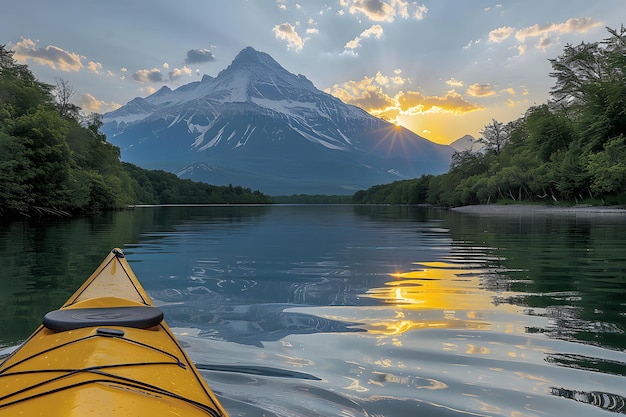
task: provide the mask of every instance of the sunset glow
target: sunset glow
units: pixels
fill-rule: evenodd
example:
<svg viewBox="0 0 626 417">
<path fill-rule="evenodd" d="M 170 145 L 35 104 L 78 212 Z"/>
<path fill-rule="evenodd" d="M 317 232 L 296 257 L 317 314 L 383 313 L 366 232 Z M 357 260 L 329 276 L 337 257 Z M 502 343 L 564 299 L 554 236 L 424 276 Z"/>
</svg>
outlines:
<svg viewBox="0 0 626 417">
<path fill-rule="evenodd" d="M 95 9 L 84 3 L 63 11 L 43 0 L 29 0 L 27 9 L 21 3 L 9 2 L 0 16 L 1 42 L 14 52 L 16 61 L 30 66 L 35 76 L 43 82 L 53 84 L 61 77 L 74 87 L 73 102 L 87 112 L 107 113 L 118 108 L 136 97 L 145 97 L 165 86 L 174 89 L 201 79 L 205 75 L 215 77 L 240 51 L 249 46 L 269 54 L 289 72 L 307 77 L 316 88 L 435 142 L 449 143 L 467 134 L 476 136 L 493 118 L 505 123 L 517 119 L 532 105 L 546 102 L 553 84 L 549 59 L 557 57 L 565 44 L 602 41 L 605 27 L 618 28 L 623 22 L 624 0 L 604 0 L 601 7 L 590 1 L 570 0 L 566 7 L 528 7 L 522 2 L 483 4 L 445 0 L 434 3 L 379 0 L 374 1 L 336 0 L 327 3 L 272 0 L 193 3 L 187 0 L 152 5 L 148 19 L 144 9 L 120 3 L 101 3 Z M 87 23 L 93 15 L 117 29 L 104 36 Z M 75 22 L 75 37 L 57 23 L 61 21 Z M 454 31 L 440 30 L 453 25 Z M 461 20 L 466 23 L 460 26 L 453 24 Z"/>
<path fill-rule="evenodd" d="M 479 321 L 482 311 L 487 311 L 493 308 L 495 294 L 481 288 L 480 274 L 485 272 L 480 265 L 465 264 L 461 265 L 438 262 L 418 264 L 424 268 L 403 272 L 390 273 L 391 280 L 387 282 L 385 287 L 371 289 L 366 296 L 381 300 L 397 309 L 396 316 L 370 325 L 370 332 L 388 336 L 398 335 L 410 331 L 431 328 L 487 328 L 489 324 Z M 502 311 L 515 312 L 514 306 L 501 305 Z"/>
</svg>

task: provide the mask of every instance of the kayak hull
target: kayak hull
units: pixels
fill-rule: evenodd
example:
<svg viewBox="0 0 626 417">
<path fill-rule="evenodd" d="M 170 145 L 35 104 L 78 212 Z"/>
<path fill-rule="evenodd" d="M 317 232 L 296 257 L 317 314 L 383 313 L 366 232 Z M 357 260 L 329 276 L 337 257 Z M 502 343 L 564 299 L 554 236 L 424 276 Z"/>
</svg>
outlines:
<svg viewBox="0 0 626 417">
<path fill-rule="evenodd" d="M 0 365 L 0 416 L 115 416 L 228 416 L 225 411 L 165 322 L 159 309 L 155 308 L 132 271 L 121 251 L 114 250 L 93 274 L 59 310 L 47 314 L 41 325 L 25 343 Z"/>
</svg>

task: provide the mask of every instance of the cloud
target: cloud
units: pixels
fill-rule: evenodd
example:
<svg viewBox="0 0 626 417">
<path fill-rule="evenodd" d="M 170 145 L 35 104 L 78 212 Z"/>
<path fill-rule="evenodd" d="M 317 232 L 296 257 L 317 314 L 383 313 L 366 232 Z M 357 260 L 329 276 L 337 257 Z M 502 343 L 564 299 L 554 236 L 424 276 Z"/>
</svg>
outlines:
<svg viewBox="0 0 626 417">
<path fill-rule="evenodd" d="M 498 43 L 502 42 L 511 36 L 515 29 L 511 27 L 500 27 L 489 32 L 488 38 L 489 42 Z"/>
<path fill-rule="evenodd" d="M 550 23 L 543 25 L 536 24 L 519 30 L 515 33 L 515 37 L 519 42 L 523 43 L 532 38 L 540 38 L 535 47 L 544 51 L 550 46 L 557 42 L 559 35 L 574 33 L 585 33 L 592 29 L 603 25 L 603 22 L 588 17 L 584 18 L 573 18 L 569 19 L 563 23 Z M 520 55 L 526 50 L 520 50 Z"/>
<path fill-rule="evenodd" d="M 460 87 L 464 86 L 464 82 L 462 81 L 456 80 L 454 77 L 444 82 L 448 85 L 454 87 Z"/>
<path fill-rule="evenodd" d="M 536 37 L 542 37 L 554 33 L 560 34 L 573 33 L 585 33 L 589 30 L 602 25 L 604 23 L 588 17 L 586 18 L 576 18 L 568 19 L 566 22 L 558 24 L 551 23 L 543 25 L 536 24 L 532 26 L 517 31 L 515 35 L 516 39 L 521 42 L 525 42 L 527 38 Z"/>
<path fill-rule="evenodd" d="M 192 49 L 187 52 L 185 60 L 185 64 L 197 64 L 215 61 L 216 59 L 212 52 L 208 49 Z"/>
<path fill-rule="evenodd" d="M 516 96 L 516 91 L 511 87 L 501 90 L 500 91 L 500 92 L 505 93 L 507 93 L 511 95 L 512 96 Z"/>
<path fill-rule="evenodd" d="M 88 70 L 98 75 L 101 75 L 102 73 L 102 68 L 103 68 L 102 64 L 97 62 L 89 61 L 87 65 Z M 107 75 L 109 75 L 108 72 Z"/>
<path fill-rule="evenodd" d="M 394 22 L 396 12 L 395 9 L 385 2 L 380 0 L 353 0 L 351 5 L 349 7 L 349 12 L 352 14 L 361 13 L 368 17 L 371 20 L 375 21 Z"/>
<path fill-rule="evenodd" d="M 381 38 L 384 32 L 382 26 L 378 25 L 374 25 L 364 31 L 358 36 L 344 45 L 344 52 L 349 52 L 348 50 L 353 51 L 361 46 L 361 40 L 367 38 L 374 36 L 377 40 Z"/>
<path fill-rule="evenodd" d="M 87 93 L 80 95 L 77 99 L 77 105 L 83 110 L 90 112 L 100 113 L 114 110 L 122 106 L 118 103 L 112 102 L 108 103 L 97 99 L 92 95 Z"/>
<path fill-rule="evenodd" d="M 376 83 L 376 78 L 365 77 L 359 81 L 348 81 L 340 85 L 335 85 L 330 89 L 325 91 L 340 99 L 346 103 L 358 106 L 368 111 L 375 109 L 387 107 L 396 105 L 392 97 L 383 92 L 382 87 Z"/>
<path fill-rule="evenodd" d="M 370 20 L 378 22 L 393 22 L 397 15 L 405 19 L 412 18 L 422 21 L 429 9 L 424 5 L 420 5 L 416 3 L 402 0 L 340 0 L 341 6 L 348 9 L 350 14 L 363 14 Z"/>
<path fill-rule="evenodd" d="M 462 48 L 464 49 L 468 49 L 476 45 L 481 43 L 481 40 L 479 39 L 475 40 L 470 40 L 467 45 Z"/>
<path fill-rule="evenodd" d="M 415 11 L 414 12 L 413 17 L 417 20 L 423 20 L 426 15 L 428 11 L 428 8 L 424 5 L 418 5 Z"/>
<path fill-rule="evenodd" d="M 184 68 L 175 68 L 171 71 L 168 74 L 170 81 L 172 82 L 179 79 L 185 75 L 190 75 L 192 74 L 192 70 L 186 66 L 182 67 Z"/>
<path fill-rule="evenodd" d="M 458 114 L 466 113 L 483 109 L 479 105 L 466 101 L 462 95 L 451 89 L 442 96 L 426 96 L 419 92 L 413 91 L 402 92 L 398 94 L 397 99 L 403 114 L 417 114 L 431 112 L 442 112 Z"/>
<path fill-rule="evenodd" d="M 535 47 L 545 52 L 551 46 L 557 43 L 560 35 L 575 33 L 585 33 L 592 29 L 603 25 L 603 22 L 587 17 L 583 18 L 572 18 L 562 23 L 550 23 L 542 25 L 537 24 L 520 29 L 516 31 L 514 28 L 506 26 L 495 29 L 489 32 L 487 40 L 491 43 L 500 43 L 510 38 L 513 34 L 518 43 L 516 47 L 518 56 L 524 55 L 528 49 L 527 43 L 537 38 Z M 477 41 L 472 41 L 463 49 L 466 49 L 479 42 Z"/>
<path fill-rule="evenodd" d="M 479 84 L 475 83 L 475 84 L 470 85 L 466 91 L 468 95 L 475 97 L 486 97 L 491 96 L 497 94 L 493 90 L 490 84 Z"/>
<path fill-rule="evenodd" d="M 555 40 L 546 35 L 547 36 L 542 36 L 542 37 L 539 41 L 536 46 L 539 50 L 540 49 L 545 52 L 547 48 L 551 46 L 555 41 Z"/>
<path fill-rule="evenodd" d="M 78 71 L 84 67 L 82 63 L 83 57 L 75 53 L 69 52 L 53 45 L 49 45 L 45 48 L 38 48 L 35 42 L 30 39 L 22 39 L 22 41 L 18 42 L 13 49 L 14 51 L 14 58 L 19 62 L 24 62 L 32 60 L 42 65 L 46 65 L 52 68 L 66 72 L 73 71 Z"/>
<path fill-rule="evenodd" d="M 150 70 L 146 69 L 136 71 L 132 76 L 133 79 L 139 82 L 145 83 L 162 82 L 166 81 L 159 68 L 154 68 Z"/>
<path fill-rule="evenodd" d="M 296 31 L 294 26 L 288 23 L 284 23 L 279 25 L 274 26 L 273 30 L 277 39 L 286 40 L 288 49 L 294 49 L 299 52 L 304 46 L 304 41 Z"/>
<path fill-rule="evenodd" d="M 349 81 L 339 85 L 335 85 L 326 91 L 345 102 L 362 108 L 372 114 L 394 122 L 400 116 L 412 116 L 427 113 L 444 113 L 461 114 L 484 109 L 480 106 L 464 99 L 462 95 L 452 89 L 441 96 L 428 96 L 416 91 L 401 91 L 392 96 L 384 91 L 385 88 L 399 85 L 390 81 L 399 77 L 387 77 L 379 72 L 373 77 L 365 77 L 359 81 Z"/>
<path fill-rule="evenodd" d="M 404 85 L 406 83 L 406 79 L 402 77 L 398 76 L 396 76 L 391 78 L 391 81 L 393 85 L 398 86 Z"/>
</svg>

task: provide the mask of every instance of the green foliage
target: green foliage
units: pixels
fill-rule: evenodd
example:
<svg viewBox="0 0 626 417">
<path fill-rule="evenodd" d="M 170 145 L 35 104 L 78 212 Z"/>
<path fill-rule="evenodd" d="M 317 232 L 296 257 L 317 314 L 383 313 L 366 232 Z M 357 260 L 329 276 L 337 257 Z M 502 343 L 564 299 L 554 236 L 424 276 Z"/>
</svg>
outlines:
<svg viewBox="0 0 626 417">
<path fill-rule="evenodd" d="M 417 179 L 398 181 L 388 185 L 378 185 L 365 190 L 361 190 L 355 193 L 352 198 L 352 202 L 356 204 L 402 204 L 404 205 L 424 203 L 432 176 L 425 175 Z"/>
<path fill-rule="evenodd" d="M 92 114 L 79 123 L 79 109 L 69 103 L 72 90 L 64 81 L 56 95 L 60 102 L 54 103 L 53 86 L 38 82 L 26 66 L 17 64 L 13 59 L 13 53 L 0 46 L 0 215 L 40 213 L 88 213 L 126 207 L 131 204 L 206 203 L 272 203 L 268 196 L 238 186 L 221 187 L 179 179 L 174 175 L 159 171 L 149 171 L 120 162 L 120 149 L 106 141 L 106 137 L 98 131 L 102 124 L 101 115 Z"/>
<path fill-rule="evenodd" d="M 604 150 L 591 156 L 588 168 L 593 181 L 591 185 L 592 192 L 602 194 L 618 194 L 626 192 L 626 138 L 623 134 L 618 137 L 611 139 L 604 146 Z"/>
<path fill-rule="evenodd" d="M 26 155 L 26 148 L 20 139 L 9 135 L 7 133 L 0 131 L 0 174 L 0 201 L 6 210 L 18 212 L 24 211 L 32 204 L 30 179 L 29 178 L 30 163 Z"/>
<path fill-rule="evenodd" d="M 425 192 L 410 203 L 425 203 L 449 206 L 492 203 L 498 200 L 567 202 L 590 201 L 624 201 L 626 189 L 626 30 L 622 25 L 620 30 L 608 29 L 610 37 L 602 42 L 567 45 L 561 56 L 550 61 L 554 71 L 549 75 L 556 79 L 550 101 L 543 105 L 531 107 L 523 117 L 506 125 L 494 120 L 483 129 L 481 141 L 486 145 L 483 153 L 460 152 L 453 155 L 449 172 L 429 179 Z M 401 182 L 375 187 L 356 193 L 353 200 L 357 203 L 408 204 L 404 187 Z"/>
<path fill-rule="evenodd" d="M 238 186 L 219 186 L 179 179 L 176 175 L 159 170 L 144 170 L 128 163 L 123 163 L 123 169 L 132 178 L 131 187 L 137 197 L 136 204 L 272 204 L 272 199 L 260 192 Z"/>
<path fill-rule="evenodd" d="M 352 195 L 319 195 L 295 194 L 290 196 L 273 196 L 272 199 L 274 203 L 281 204 L 348 204 L 352 203 Z"/>
</svg>

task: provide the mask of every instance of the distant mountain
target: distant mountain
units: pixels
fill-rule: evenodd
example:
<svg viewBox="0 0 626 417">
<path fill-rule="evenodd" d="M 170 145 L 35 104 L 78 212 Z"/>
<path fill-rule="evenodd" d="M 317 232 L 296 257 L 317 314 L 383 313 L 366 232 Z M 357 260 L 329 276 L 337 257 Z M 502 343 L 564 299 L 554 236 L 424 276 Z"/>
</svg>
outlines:
<svg viewBox="0 0 626 417">
<path fill-rule="evenodd" d="M 271 195 L 288 194 L 350 194 L 356 190 L 401 179 L 414 178 L 426 173 L 439 174 L 448 170 L 453 148 L 433 143 L 404 128 L 396 126 L 319 90 L 304 75 L 294 75 L 283 68 L 269 55 L 248 47 L 241 51 L 230 65 L 214 78 L 208 76 L 174 90 L 164 87 L 146 98 L 135 98 L 119 109 L 104 115 L 102 130 L 111 142 L 121 148 L 122 159 L 145 168 L 167 170 L 182 177 L 218 185 L 242 185 Z"/>
<path fill-rule="evenodd" d="M 473 152 L 481 152 L 484 148 L 484 144 L 476 139 L 470 135 L 466 135 L 449 144 L 455 150 L 459 152 L 469 150 Z"/>
</svg>

